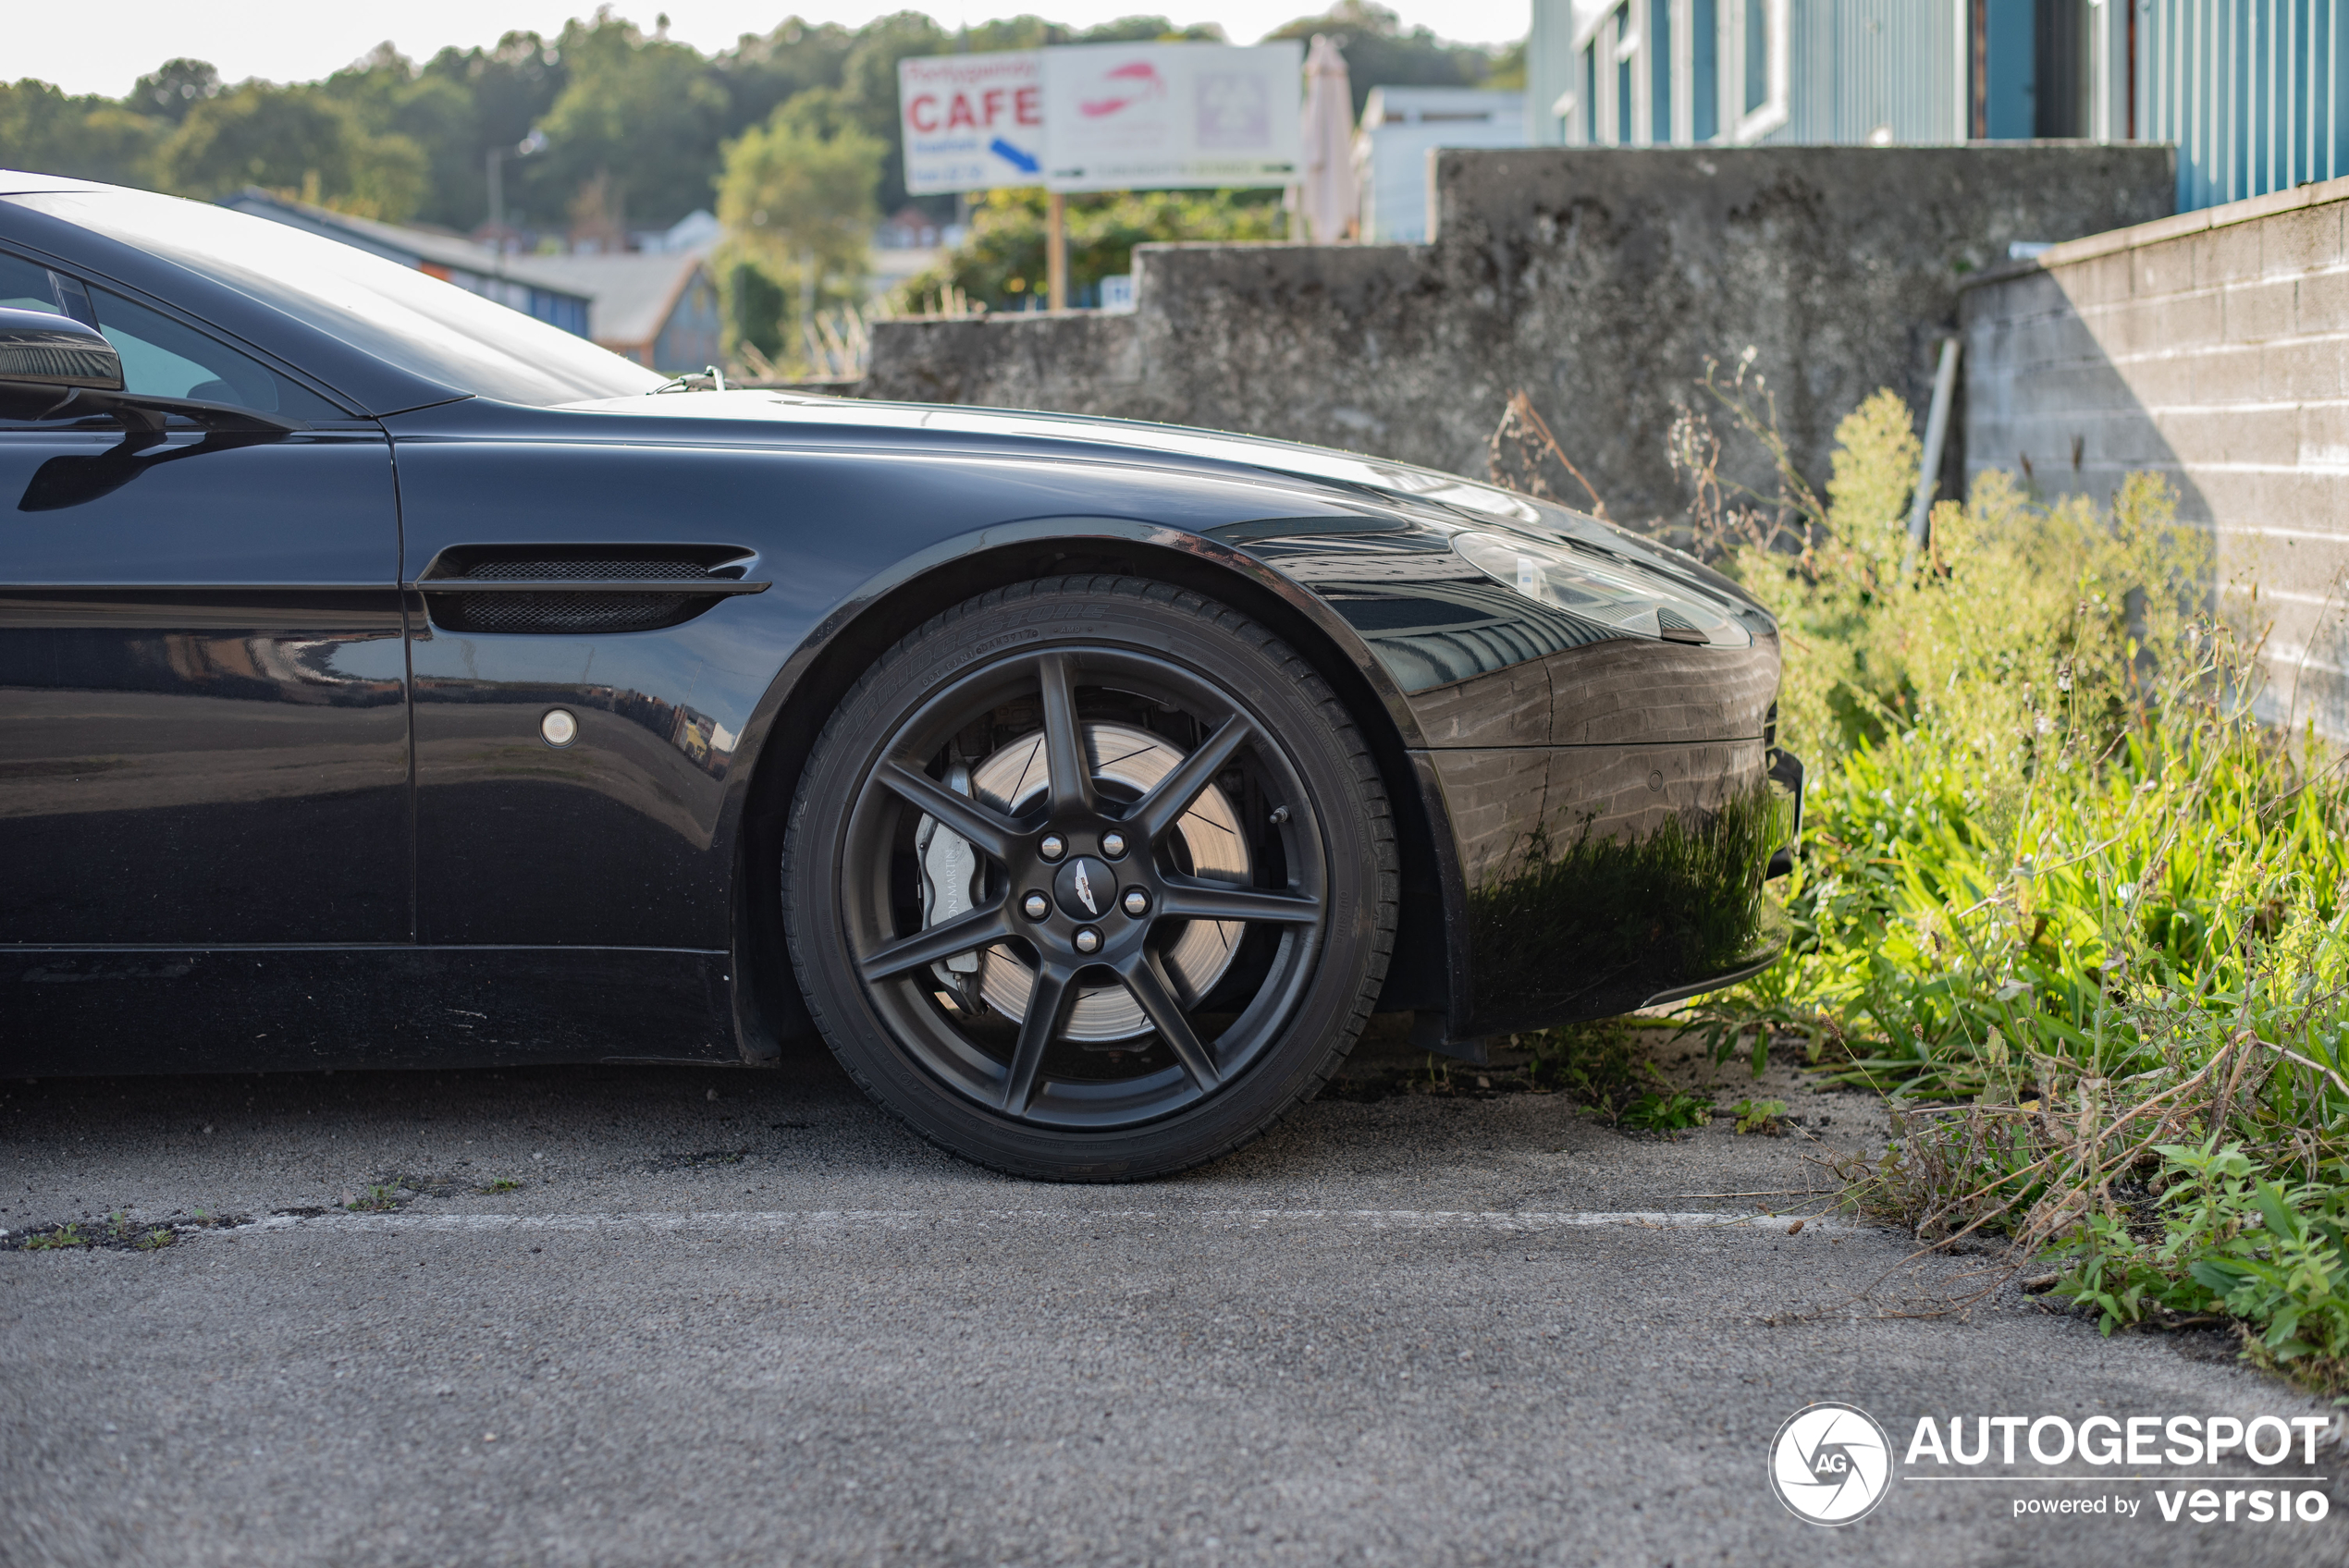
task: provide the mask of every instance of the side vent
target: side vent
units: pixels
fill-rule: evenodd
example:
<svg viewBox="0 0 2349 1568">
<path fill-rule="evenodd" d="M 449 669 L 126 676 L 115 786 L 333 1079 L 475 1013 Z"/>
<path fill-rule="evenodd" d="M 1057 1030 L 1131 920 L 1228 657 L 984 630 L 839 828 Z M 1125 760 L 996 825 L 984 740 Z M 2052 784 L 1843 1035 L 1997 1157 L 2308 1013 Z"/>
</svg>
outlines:
<svg viewBox="0 0 2349 1568">
<path fill-rule="evenodd" d="M 442 552 L 412 586 L 424 594 L 432 623 L 449 631 L 480 634 L 580 635 L 658 630 L 690 620 L 727 596 L 762 592 L 769 583 L 744 580 L 756 556 L 737 547 L 713 546 L 460 546 Z"/>
</svg>

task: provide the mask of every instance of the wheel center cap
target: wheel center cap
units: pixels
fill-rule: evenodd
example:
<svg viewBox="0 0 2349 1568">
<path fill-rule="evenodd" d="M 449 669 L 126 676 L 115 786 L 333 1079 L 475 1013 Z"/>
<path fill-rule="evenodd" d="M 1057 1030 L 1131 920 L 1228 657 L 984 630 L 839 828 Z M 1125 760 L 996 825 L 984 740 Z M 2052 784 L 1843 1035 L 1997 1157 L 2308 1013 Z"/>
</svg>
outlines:
<svg viewBox="0 0 2349 1568">
<path fill-rule="evenodd" d="M 1066 863 L 1054 877 L 1053 889 L 1059 907 L 1069 918 L 1088 922 L 1104 918 L 1113 908 L 1119 887 L 1107 863 L 1093 856 L 1076 856 Z"/>
</svg>

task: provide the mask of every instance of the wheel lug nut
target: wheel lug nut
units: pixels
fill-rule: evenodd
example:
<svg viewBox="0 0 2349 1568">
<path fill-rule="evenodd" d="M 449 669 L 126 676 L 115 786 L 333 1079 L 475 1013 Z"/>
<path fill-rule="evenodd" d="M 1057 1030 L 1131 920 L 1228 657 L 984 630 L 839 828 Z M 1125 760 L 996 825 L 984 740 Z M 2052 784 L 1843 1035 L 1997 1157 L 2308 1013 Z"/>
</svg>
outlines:
<svg viewBox="0 0 2349 1568">
<path fill-rule="evenodd" d="M 1032 921 L 1041 921 L 1049 915 L 1051 909 L 1051 902 L 1041 891 L 1030 891 L 1022 899 L 1021 907 L 1024 915 Z"/>
<path fill-rule="evenodd" d="M 1099 931 L 1091 927 L 1082 927 L 1074 934 L 1074 944 L 1078 951 L 1088 954 L 1099 950 L 1102 944 L 1102 937 Z"/>
<path fill-rule="evenodd" d="M 1128 889 L 1123 896 L 1122 905 L 1127 915 L 1138 917 L 1146 913 L 1150 906 L 1150 898 L 1145 890 L 1137 888 Z"/>
<path fill-rule="evenodd" d="M 1126 841 L 1122 832 L 1111 831 L 1102 835 L 1100 841 L 1101 852 L 1106 858 L 1114 859 L 1124 856 L 1126 850 Z"/>
<path fill-rule="evenodd" d="M 1037 848 L 1040 857 L 1048 862 L 1055 862 L 1061 859 L 1065 852 L 1066 843 L 1060 834 L 1048 834 L 1039 840 Z"/>
</svg>

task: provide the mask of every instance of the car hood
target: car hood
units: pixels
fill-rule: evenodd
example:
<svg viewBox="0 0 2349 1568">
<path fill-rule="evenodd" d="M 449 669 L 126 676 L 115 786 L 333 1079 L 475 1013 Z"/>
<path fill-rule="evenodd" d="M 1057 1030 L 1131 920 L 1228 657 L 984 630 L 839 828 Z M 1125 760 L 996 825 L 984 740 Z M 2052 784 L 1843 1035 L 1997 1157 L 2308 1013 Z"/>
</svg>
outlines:
<svg viewBox="0 0 2349 1568">
<path fill-rule="evenodd" d="M 1012 441 L 1069 442 L 1107 448 L 1102 456 L 1245 467 L 1322 483 L 1361 498 L 1379 498 L 1449 526 L 1513 531 L 1547 542 L 1573 544 L 1642 568 L 1719 602 L 1750 624 L 1775 631 L 1762 606 L 1736 582 L 1687 555 L 1587 514 L 1464 477 L 1364 455 L 1286 441 L 1174 425 L 1091 416 L 945 405 L 887 402 L 759 389 L 631 397 L 570 405 L 583 411 L 672 418 L 717 426 L 751 423 L 837 427 L 844 435 L 857 430 Z"/>
</svg>

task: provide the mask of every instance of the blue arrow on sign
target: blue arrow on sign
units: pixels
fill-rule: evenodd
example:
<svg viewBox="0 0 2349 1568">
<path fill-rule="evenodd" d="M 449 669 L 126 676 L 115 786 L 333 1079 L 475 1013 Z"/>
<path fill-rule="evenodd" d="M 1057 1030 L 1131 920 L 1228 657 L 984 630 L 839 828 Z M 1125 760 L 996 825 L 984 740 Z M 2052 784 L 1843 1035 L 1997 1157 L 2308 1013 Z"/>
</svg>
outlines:
<svg viewBox="0 0 2349 1568">
<path fill-rule="evenodd" d="M 1035 173 L 1040 168 L 1040 159 L 1027 153 L 1000 136 L 990 143 L 990 150 L 1024 173 Z"/>
</svg>

